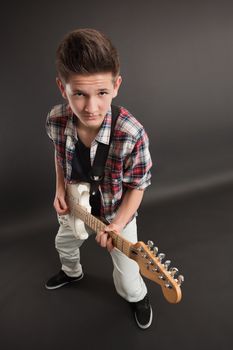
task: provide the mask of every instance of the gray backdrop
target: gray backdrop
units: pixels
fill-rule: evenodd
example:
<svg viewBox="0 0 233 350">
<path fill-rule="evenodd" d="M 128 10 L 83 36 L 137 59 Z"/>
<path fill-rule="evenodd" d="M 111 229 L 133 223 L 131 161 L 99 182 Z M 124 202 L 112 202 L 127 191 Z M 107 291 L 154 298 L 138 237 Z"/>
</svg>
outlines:
<svg viewBox="0 0 233 350">
<path fill-rule="evenodd" d="M 123 83 L 116 102 L 128 108 L 144 125 L 150 138 L 151 153 L 154 164 L 152 185 L 145 195 L 145 201 L 159 200 L 176 195 L 233 180 L 232 143 L 232 98 L 233 26 L 232 15 L 233 5 L 231 1 L 172 1 L 145 1 L 137 4 L 133 1 L 69 1 L 11 2 L 2 9 L 1 30 L 1 166 L 0 184 L 2 197 L 1 206 L 2 222 L 8 219 L 8 214 L 13 212 L 21 218 L 29 214 L 37 216 L 38 210 L 47 213 L 53 202 L 54 188 L 53 147 L 45 132 L 44 124 L 48 110 L 54 105 L 62 101 L 55 83 L 54 55 L 59 41 L 65 33 L 78 27 L 94 27 L 106 33 L 112 40 L 120 52 Z"/>
<path fill-rule="evenodd" d="M 29 349 L 52 349 L 81 348 L 121 349 L 147 348 L 205 350 L 232 349 L 232 234 L 233 230 L 232 215 L 233 198 L 232 123 L 233 1 L 168 0 L 135 2 L 128 0 L 120 1 L 22 1 L 1 3 L 1 68 L 0 189 L 1 196 L 0 245 L 0 311 L 1 346 L 4 350 L 20 348 Z M 182 302 L 176 307 L 163 300 L 161 290 L 147 281 L 155 317 L 152 327 L 146 332 L 138 331 L 127 305 L 116 297 L 111 278 L 112 269 L 107 252 L 97 247 L 94 236 L 89 239 L 81 254 L 86 276 L 81 283 L 50 293 L 44 287 L 44 282 L 61 267 L 54 246 L 54 238 L 57 231 L 57 220 L 52 206 L 55 187 L 53 161 L 53 147 L 45 132 L 45 121 L 48 110 L 62 100 L 55 84 L 54 58 L 57 45 L 64 34 L 78 27 L 95 27 L 110 36 L 120 51 L 123 82 L 117 102 L 128 108 L 144 125 L 149 135 L 154 166 L 152 186 L 147 190 L 138 220 L 140 241 L 153 240 L 185 277 Z"/>
</svg>

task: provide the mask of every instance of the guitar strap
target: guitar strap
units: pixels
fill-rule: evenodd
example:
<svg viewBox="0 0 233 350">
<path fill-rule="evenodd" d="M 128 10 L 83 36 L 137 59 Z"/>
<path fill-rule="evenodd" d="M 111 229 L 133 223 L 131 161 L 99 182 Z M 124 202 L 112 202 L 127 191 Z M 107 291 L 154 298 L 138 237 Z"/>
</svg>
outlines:
<svg viewBox="0 0 233 350">
<path fill-rule="evenodd" d="M 115 127 L 117 119 L 119 115 L 120 110 L 118 106 L 112 105 L 111 106 L 112 117 L 111 124 L 111 128 L 110 139 L 109 144 L 105 144 L 101 143 L 98 144 L 93 164 L 90 174 L 90 179 L 91 183 L 90 190 L 90 195 L 93 196 L 98 192 L 98 188 L 104 176 L 105 165 L 107 158 Z"/>
</svg>

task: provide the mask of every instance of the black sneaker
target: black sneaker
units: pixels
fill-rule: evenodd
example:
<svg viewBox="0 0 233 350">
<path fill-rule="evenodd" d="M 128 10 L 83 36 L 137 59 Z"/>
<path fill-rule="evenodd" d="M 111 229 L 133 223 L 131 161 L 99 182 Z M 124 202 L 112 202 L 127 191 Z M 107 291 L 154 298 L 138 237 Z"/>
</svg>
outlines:
<svg viewBox="0 0 233 350">
<path fill-rule="evenodd" d="M 69 277 L 68 274 L 67 276 L 63 270 L 60 270 L 58 274 L 49 279 L 45 285 L 46 289 L 52 290 L 50 289 L 56 289 L 61 287 L 69 283 L 75 282 L 80 280 L 83 278 L 84 274 L 82 273 L 80 276 L 76 277 Z"/>
<path fill-rule="evenodd" d="M 142 329 L 146 329 L 150 326 L 152 322 L 153 316 L 152 308 L 149 301 L 148 295 L 146 295 L 143 299 L 137 302 L 131 303 L 133 307 L 134 315 L 137 325 Z"/>
</svg>

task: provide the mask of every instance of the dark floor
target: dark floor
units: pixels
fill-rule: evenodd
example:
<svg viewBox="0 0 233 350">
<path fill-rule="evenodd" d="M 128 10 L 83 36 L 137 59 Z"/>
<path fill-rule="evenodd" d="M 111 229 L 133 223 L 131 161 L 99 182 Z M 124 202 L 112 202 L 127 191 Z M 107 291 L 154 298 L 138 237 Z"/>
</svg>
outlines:
<svg viewBox="0 0 233 350">
<path fill-rule="evenodd" d="M 53 244 L 57 226 L 55 220 L 47 224 L 45 219 L 38 218 L 34 229 L 26 224 L 20 226 L 21 233 L 15 224 L 1 235 L 0 256 L 1 275 L 0 284 L 0 344 L 2 350 L 29 349 L 68 349 L 72 346 L 78 349 L 145 349 L 149 347 L 157 349 L 195 349 L 229 350 L 233 348 L 233 336 L 231 319 L 233 283 L 230 277 L 233 271 L 232 257 L 233 233 L 232 209 L 233 205 L 233 186 L 227 186 L 204 193 L 184 197 L 179 199 L 142 207 L 138 218 L 139 240 L 146 241 L 151 238 L 185 276 L 182 301 L 176 305 L 169 304 L 164 298 L 158 285 L 146 279 L 155 316 L 152 327 L 145 331 L 139 330 L 135 324 L 128 304 L 115 293 L 112 281 L 111 261 L 107 252 L 96 245 L 94 237 L 90 238 L 82 248 L 82 262 L 84 267 L 85 277 L 79 284 L 64 287 L 56 291 L 47 291 L 44 287 L 44 282 L 59 269 L 59 262 Z"/>
</svg>

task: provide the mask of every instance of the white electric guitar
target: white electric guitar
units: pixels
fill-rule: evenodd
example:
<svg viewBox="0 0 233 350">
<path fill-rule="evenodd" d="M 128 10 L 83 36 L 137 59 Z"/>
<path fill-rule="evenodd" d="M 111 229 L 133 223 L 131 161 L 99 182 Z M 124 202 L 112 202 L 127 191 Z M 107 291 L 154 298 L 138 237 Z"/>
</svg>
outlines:
<svg viewBox="0 0 233 350">
<path fill-rule="evenodd" d="M 181 285 L 184 280 L 182 275 L 177 276 L 178 269 L 174 267 L 169 268 L 171 261 L 167 259 L 164 263 L 165 253 L 158 253 L 158 248 L 154 246 L 153 241 L 148 241 L 147 245 L 141 241 L 134 244 L 130 242 L 120 235 L 113 231 L 108 233 L 112 237 L 113 245 L 127 256 L 137 262 L 139 266 L 141 275 L 155 282 L 161 286 L 163 294 L 166 300 L 171 303 L 177 303 L 182 299 Z M 91 210 L 89 203 L 89 193 L 90 187 L 88 183 L 80 183 L 78 184 L 71 184 L 67 185 L 67 198 L 70 210 L 70 213 L 73 218 L 74 230 L 79 238 L 84 239 L 88 237 L 88 233 L 86 227 L 86 225 L 96 233 L 99 231 L 103 231 L 106 225 L 105 223 L 90 214 Z"/>
</svg>

